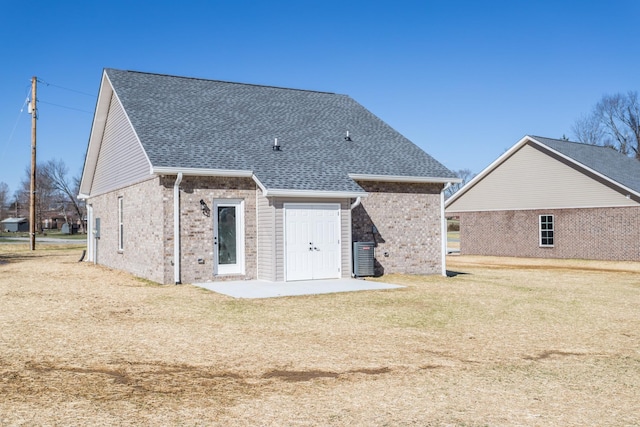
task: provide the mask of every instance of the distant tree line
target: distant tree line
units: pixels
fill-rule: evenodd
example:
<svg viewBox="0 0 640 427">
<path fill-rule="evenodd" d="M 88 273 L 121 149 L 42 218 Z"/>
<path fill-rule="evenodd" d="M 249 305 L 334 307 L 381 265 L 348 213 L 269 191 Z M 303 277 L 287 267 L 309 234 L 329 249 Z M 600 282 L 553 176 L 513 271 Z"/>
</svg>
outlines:
<svg viewBox="0 0 640 427">
<path fill-rule="evenodd" d="M 70 224 L 79 220 L 80 231 L 84 231 L 84 222 L 86 214 L 86 209 L 84 201 L 78 199 L 80 180 L 80 175 L 69 177 L 68 168 L 63 160 L 53 159 L 36 165 L 36 218 L 37 230 L 43 226 L 45 217 L 60 216 L 64 218 L 64 222 Z M 29 164 L 25 169 L 24 176 L 18 188 L 11 197 L 8 185 L 0 181 L 0 218 L 14 217 L 29 217 L 31 168 Z"/>
</svg>

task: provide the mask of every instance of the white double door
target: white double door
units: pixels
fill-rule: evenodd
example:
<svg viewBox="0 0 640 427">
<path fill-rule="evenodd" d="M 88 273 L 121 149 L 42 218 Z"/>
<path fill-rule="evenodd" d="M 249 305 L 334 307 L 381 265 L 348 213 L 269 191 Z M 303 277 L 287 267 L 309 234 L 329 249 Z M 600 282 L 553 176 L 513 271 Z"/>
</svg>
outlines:
<svg viewBox="0 0 640 427">
<path fill-rule="evenodd" d="M 340 265 L 341 254 L 340 249 L 340 204 L 296 204 L 288 203 L 284 205 L 285 227 L 285 277 L 287 281 L 324 279 L 341 278 Z"/>
</svg>

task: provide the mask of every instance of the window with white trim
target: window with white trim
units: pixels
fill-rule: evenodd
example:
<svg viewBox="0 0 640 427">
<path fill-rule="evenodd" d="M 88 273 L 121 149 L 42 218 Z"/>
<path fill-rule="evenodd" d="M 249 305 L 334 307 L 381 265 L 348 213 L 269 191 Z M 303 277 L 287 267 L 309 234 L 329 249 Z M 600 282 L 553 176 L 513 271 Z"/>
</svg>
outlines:
<svg viewBox="0 0 640 427">
<path fill-rule="evenodd" d="M 554 215 L 539 215 L 539 243 L 540 247 L 554 247 Z"/>
<path fill-rule="evenodd" d="M 121 196 L 119 197 L 118 198 L 118 249 L 119 251 L 123 251 L 124 247 L 123 246 L 124 235 L 123 216 L 123 197 Z"/>
</svg>

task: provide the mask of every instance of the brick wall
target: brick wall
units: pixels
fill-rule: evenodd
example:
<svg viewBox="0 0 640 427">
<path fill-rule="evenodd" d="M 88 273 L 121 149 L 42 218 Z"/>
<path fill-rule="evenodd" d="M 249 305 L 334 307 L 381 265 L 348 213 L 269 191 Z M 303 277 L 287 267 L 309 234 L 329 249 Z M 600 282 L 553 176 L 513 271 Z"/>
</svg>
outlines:
<svg viewBox="0 0 640 427">
<path fill-rule="evenodd" d="M 251 179 L 235 178 L 185 177 L 180 185 L 181 227 L 181 283 L 188 283 L 256 277 L 256 207 L 255 185 Z M 101 219 L 101 237 L 98 242 L 97 255 L 99 264 L 129 272 L 137 276 L 165 284 L 174 284 L 174 254 L 173 187 L 176 176 L 154 178 L 122 189 L 89 199 L 88 203 L 93 205 L 95 217 Z M 214 276 L 213 252 L 213 216 L 204 216 L 199 204 L 202 198 L 212 210 L 214 199 L 243 199 L 245 224 L 245 276 Z M 118 197 L 123 197 L 124 229 L 124 250 L 118 251 Z"/>
<path fill-rule="evenodd" d="M 189 283 L 221 280 L 254 279 L 257 274 L 257 244 L 256 185 L 250 178 L 185 177 L 180 185 L 181 227 L 181 283 Z M 440 185 L 369 182 L 360 182 L 361 186 L 370 194 L 353 212 L 352 233 L 353 241 L 376 241 L 376 273 L 432 274 L 441 272 Z M 174 284 L 174 255 L 173 188 L 175 176 L 158 177 L 100 196 L 91 198 L 88 202 L 93 205 L 95 217 L 101 218 L 101 238 L 98 244 L 98 263 L 130 272 L 135 275 L 161 283 Z M 245 239 L 245 276 L 214 276 L 213 217 L 203 215 L 200 204 L 201 198 L 212 210 L 214 199 L 244 199 Z M 118 196 L 123 196 L 124 210 L 124 251 L 118 251 Z M 372 235 L 372 225 L 378 229 Z"/>
<path fill-rule="evenodd" d="M 194 283 L 218 280 L 256 279 L 256 255 L 257 249 L 256 232 L 256 186 L 251 178 L 217 177 L 185 177 L 180 185 L 181 227 L 181 283 Z M 245 276 L 214 276 L 213 207 L 214 199 L 244 199 L 245 245 Z M 167 176 L 162 181 L 164 189 L 165 232 L 167 236 L 164 252 L 165 260 L 165 276 L 173 278 L 173 187 L 176 176 Z M 209 216 L 205 216 L 201 209 L 200 200 L 204 200 L 211 211 Z"/>
<path fill-rule="evenodd" d="M 615 208 L 564 209 L 520 211 L 470 212 L 460 213 L 461 247 L 461 254 L 480 255 L 537 257 L 544 258 L 562 258 L 640 261 L 640 207 L 621 207 Z M 539 215 L 554 215 L 554 247 L 539 247 Z"/>
<path fill-rule="evenodd" d="M 163 194 L 159 182 L 159 178 L 155 178 L 96 197 L 91 198 L 86 202 L 93 206 L 95 217 L 100 219 L 100 238 L 97 243 L 97 263 L 110 267 L 127 271 L 137 276 L 161 283 L 166 283 L 166 275 L 161 266 L 163 262 L 163 246 L 165 239 L 165 229 L 163 219 L 162 200 Z M 123 218 L 124 228 L 123 251 L 118 250 L 118 197 L 123 197 Z"/>
<path fill-rule="evenodd" d="M 362 200 L 361 204 L 352 211 L 352 231 L 353 241 L 372 241 L 376 243 L 375 255 L 377 275 L 393 273 L 418 274 L 441 274 L 441 226 L 440 193 L 443 185 L 433 184 L 416 184 L 362 181 L 357 183 L 370 195 Z M 376 231 L 372 230 L 375 225 Z"/>
</svg>

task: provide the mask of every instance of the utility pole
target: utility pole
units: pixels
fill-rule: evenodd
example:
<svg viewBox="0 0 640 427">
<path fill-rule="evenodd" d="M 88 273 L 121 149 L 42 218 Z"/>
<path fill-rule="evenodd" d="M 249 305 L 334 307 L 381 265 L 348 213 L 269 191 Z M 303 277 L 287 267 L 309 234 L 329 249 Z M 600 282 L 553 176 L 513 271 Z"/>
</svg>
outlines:
<svg viewBox="0 0 640 427">
<path fill-rule="evenodd" d="M 37 81 L 36 75 L 32 79 L 32 94 L 31 107 L 32 121 L 31 144 L 31 170 L 30 193 L 30 249 L 35 251 L 36 221 L 36 133 L 37 111 L 36 97 Z"/>
</svg>

